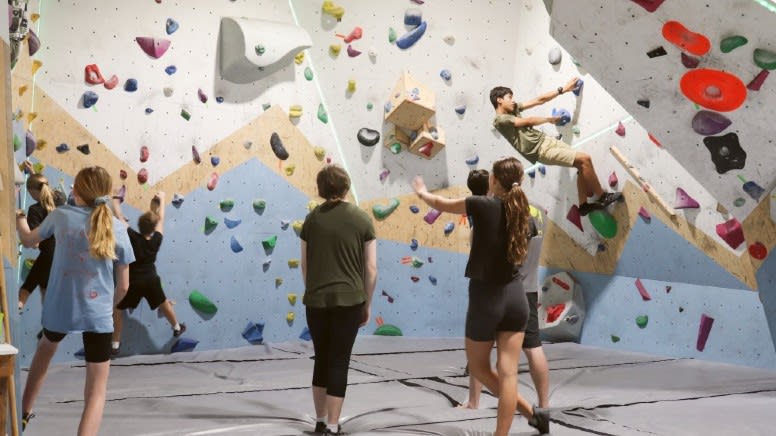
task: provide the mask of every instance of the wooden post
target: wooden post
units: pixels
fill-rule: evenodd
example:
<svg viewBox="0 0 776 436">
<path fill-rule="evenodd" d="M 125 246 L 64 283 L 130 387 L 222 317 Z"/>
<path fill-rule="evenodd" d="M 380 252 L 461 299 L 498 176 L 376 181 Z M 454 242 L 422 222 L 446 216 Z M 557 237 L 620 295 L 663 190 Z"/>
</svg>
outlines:
<svg viewBox="0 0 776 436">
<path fill-rule="evenodd" d="M 619 150 L 616 146 L 611 146 L 610 151 L 631 176 L 635 179 L 650 198 L 654 202 L 669 216 L 673 218 L 676 214 L 675 210 L 664 201 L 660 195 L 656 193 L 649 183 L 643 178 L 641 176 L 639 172 L 627 159 Z"/>
</svg>

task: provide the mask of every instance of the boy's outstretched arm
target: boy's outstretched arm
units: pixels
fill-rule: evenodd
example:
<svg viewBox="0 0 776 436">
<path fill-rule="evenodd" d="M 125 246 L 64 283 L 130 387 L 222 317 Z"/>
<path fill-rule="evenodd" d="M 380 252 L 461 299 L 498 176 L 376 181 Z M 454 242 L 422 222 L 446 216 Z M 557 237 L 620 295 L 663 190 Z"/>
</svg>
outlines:
<svg viewBox="0 0 776 436">
<path fill-rule="evenodd" d="M 579 79 L 578 77 L 573 77 L 564 85 L 555 90 L 546 93 L 527 101 L 520 103 L 522 110 L 528 109 L 545 103 L 550 101 L 561 94 L 568 92 L 574 89 Z M 522 125 L 517 127 L 523 127 Z"/>
<path fill-rule="evenodd" d="M 159 220 L 156 225 L 154 230 L 162 235 L 164 226 L 165 212 L 165 200 L 166 194 L 160 190 L 154 197 L 151 201 L 150 209 L 154 212 L 159 216 Z"/>
</svg>

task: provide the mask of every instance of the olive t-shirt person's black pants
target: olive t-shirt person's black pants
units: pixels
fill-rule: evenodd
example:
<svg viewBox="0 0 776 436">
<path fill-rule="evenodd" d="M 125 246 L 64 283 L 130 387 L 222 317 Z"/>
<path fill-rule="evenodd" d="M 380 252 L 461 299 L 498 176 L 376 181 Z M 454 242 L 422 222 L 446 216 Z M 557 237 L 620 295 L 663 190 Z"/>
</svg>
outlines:
<svg viewBox="0 0 776 436">
<path fill-rule="evenodd" d="M 344 398 L 347 385 L 347 377 L 352 349 L 362 318 L 364 303 L 351 306 L 337 306 L 330 308 L 306 308 L 306 314 L 308 326 L 312 339 L 315 356 L 312 386 L 326 388 L 327 394 L 336 397 Z"/>
</svg>

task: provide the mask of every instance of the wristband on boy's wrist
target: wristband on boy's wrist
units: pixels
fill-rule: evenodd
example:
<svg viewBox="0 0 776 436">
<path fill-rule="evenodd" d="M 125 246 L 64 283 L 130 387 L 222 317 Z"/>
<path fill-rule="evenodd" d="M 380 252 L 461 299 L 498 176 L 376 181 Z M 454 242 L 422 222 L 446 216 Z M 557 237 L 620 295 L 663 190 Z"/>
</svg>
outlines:
<svg viewBox="0 0 776 436">
<path fill-rule="evenodd" d="M 560 95 L 564 93 L 564 90 L 562 86 L 559 86 L 557 89 L 558 94 Z"/>
</svg>

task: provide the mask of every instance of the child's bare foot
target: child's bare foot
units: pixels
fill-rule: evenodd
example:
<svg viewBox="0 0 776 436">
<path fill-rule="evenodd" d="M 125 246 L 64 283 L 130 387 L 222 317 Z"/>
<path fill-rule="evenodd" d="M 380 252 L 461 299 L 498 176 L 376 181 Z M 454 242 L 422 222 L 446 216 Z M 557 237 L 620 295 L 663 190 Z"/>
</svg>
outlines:
<svg viewBox="0 0 776 436">
<path fill-rule="evenodd" d="M 458 408 L 472 409 L 474 410 L 478 409 L 478 404 L 469 401 L 462 403 L 455 407 Z"/>
</svg>

